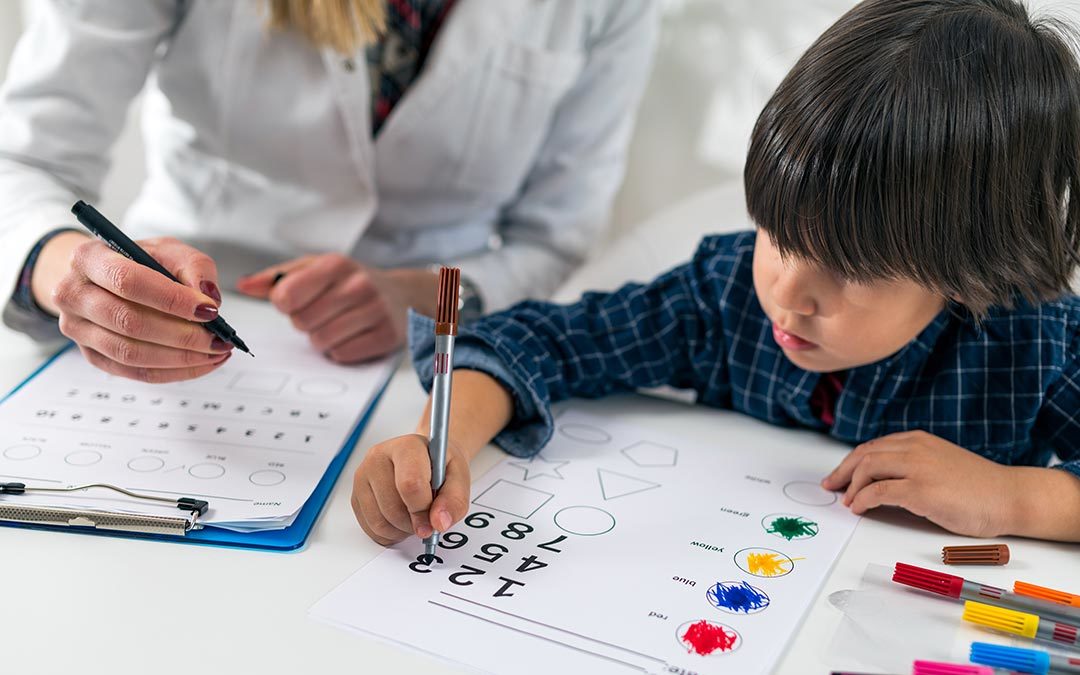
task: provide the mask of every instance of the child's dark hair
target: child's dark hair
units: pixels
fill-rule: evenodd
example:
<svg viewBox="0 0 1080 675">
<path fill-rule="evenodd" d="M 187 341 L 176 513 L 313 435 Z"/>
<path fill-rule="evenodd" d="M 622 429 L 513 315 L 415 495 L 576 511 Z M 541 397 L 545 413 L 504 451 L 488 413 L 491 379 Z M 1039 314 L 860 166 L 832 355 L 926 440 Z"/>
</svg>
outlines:
<svg viewBox="0 0 1080 675">
<path fill-rule="evenodd" d="M 1022 5 L 1012 0 L 866 0 L 844 15 L 813 44 L 779 86 L 755 124 L 744 176 L 749 213 L 784 255 L 809 260 L 851 280 L 907 278 L 960 302 L 978 317 L 993 305 L 1012 306 L 1019 297 L 1035 303 L 1064 293 L 1080 260 L 1080 68 L 1069 47 L 1067 27 L 1049 20 L 1033 22 Z"/>
</svg>

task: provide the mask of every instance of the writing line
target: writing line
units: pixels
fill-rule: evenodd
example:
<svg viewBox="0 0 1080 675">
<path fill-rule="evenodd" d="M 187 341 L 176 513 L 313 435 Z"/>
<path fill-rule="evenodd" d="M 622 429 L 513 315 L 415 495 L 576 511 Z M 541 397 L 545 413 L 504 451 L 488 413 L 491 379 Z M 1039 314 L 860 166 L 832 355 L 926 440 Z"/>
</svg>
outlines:
<svg viewBox="0 0 1080 675">
<path fill-rule="evenodd" d="M 440 590 L 440 594 L 508 616 L 552 630 L 558 631 L 579 638 L 638 656 L 665 665 L 665 660 L 628 649 L 624 647 L 606 642 L 562 628 L 531 619 L 494 607 Z"/>
<path fill-rule="evenodd" d="M 580 647 L 563 642 L 544 636 L 526 631 L 506 624 L 431 600 L 427 603 L 452 611 L 510 630 L 568 648 L 572 650 L 610 661 L 615 663 L 640 672 L 647 673 L 647 669 L 632 663 L 625 662 L 610 656 L 587 650 Z"/>
</svg>

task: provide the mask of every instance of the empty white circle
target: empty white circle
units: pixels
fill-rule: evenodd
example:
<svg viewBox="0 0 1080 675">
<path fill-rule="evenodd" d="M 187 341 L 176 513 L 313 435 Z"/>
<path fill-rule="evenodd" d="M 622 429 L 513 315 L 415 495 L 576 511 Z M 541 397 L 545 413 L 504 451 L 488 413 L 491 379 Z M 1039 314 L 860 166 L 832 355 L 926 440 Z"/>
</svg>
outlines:
<svg viewBox="0 0 1080 675">
<path fill-rule="evenodd" d="M 798 503 L 811 506 L 827 506 L 837 502 L 837 493 L 828 491 L 815 482 L 807 481 L 794 481 L 786 484 L 783 489 L 785 496 Z"/>
<path fill-rule="evenodd" d="M 614 517 L 606 511 L 592 506 L 571 506 L 559 510 L 554 517 L 555 524 L 562 530 L 572 534 L 583 536 L 597 536 L 611 531 L 614 527 L 616 522 Z"/>
<path fill-rule="evenodd" d="M 225 472 L 225 468 L 219 464 L 211 463 L 200 463 L 190 467 L 188 471 L 191 476 L 202 479 L 213 479 L 221 477 Z"/>
<path fill-rule="evenodd" d="M 152 472 L 162 468 L 165 464 L 164 460 L 159 457 L 147 456 L 142 456 L 130 460 L 127 464 L 128 468 L 137 472 Z"/>
<path fill-rule="evenodd" d="M 32 459 L 41 454 L 41 448 L 33 445 L 17 445 L 6 448 L 3 453 L 4 457 L 13 460 L 27 460 Z"/>
<path fill-rule="evenodd" d="M 598 444 L 602 444 L 610 442 L 612 438 L 610 434 L 602 429 L 589 425 L 574 423 L 570 423 L 559 426 L 559 432 L 570 439 L 585 443 Z"/>
<path fill-rule="evenodd" d="M 315 378 L 302 381 L 298 386 L 300 393 L 312 396 L 325 397 L 338 395 L 347 391 L 348 387 L 344 382 L 329 378 Z"/>
<path fill-rule="evenodd" d="M 255 485 L 264 486 L 270 486 L 277 485 L 285 481 L 286 477 L 283 472 L 275 470 L 260 470 L 252 473 L 249 477 L 249 481 Z"/>
<path fill-rule="evenodd" d="M 78 466 L 88 466 L 98 463 L 103 458 L 100 452 L 89 450 L 72 452 L 65 457 L 65 462 L 71 465 Z"/>
</svg>

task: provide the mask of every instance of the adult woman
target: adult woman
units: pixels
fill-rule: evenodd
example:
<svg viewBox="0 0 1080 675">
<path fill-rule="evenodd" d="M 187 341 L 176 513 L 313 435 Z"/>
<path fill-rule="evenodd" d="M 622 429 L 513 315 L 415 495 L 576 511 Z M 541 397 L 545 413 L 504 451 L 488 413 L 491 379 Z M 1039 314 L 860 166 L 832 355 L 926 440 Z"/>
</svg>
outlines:
<svg viewBox="0 0 1080 675">
<path fill-rule="evenodd" d="M 546 295 L 580 259 L 600 231 L 623 167 L 633 110 L 642 89 L 655 32 L 655 0 L 391 0 L 380 40 L 359 54 L 363 28 L 383 25 L 381 0 L 226 2 L 163 0 L 119 4 L 105 0 L 50 3 L 41 10 L 16 49 L 0 103 L 0 226 L 5 246 L 29 252 L 23 270 L 4 270 L 0 288 L 18 287 L 4 319 L 28 333 L 49 335 L 42 313 L 59 317 L 59 329 L 78 343 L 88 360 L 109 373 L 150 381 L 171 381 L 204 375 L 227 358 L 228 349 L 190 323 L 216 316 L 220 285 L 231 286 L 241 274 L 240 290 L 271 299 L 329 358 L 347 363 L 394 350 L 403 339 L 405 307 L 430 308 L 434 289 L 430 263 L 451 262 L 462 266 L 470 290 L 488 311 L 530 295 Z M 107 151 L 121 128 L 126 107 L 148 81 L 143 117 L 149 175 L 124 227 L 179 277 L 184 285 L 172 284 L 72 231 L 56 232 L 76 198 L 93 199 L 107 168 Z M 279 30 L 267 29 L 266 7 Z"/>
</svg>

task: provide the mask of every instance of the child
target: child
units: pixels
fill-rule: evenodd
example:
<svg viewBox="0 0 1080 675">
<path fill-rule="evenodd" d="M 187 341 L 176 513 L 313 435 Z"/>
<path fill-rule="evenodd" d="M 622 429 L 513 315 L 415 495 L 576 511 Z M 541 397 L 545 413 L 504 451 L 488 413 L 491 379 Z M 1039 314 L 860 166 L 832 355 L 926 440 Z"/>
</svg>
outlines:
<svg viewBox="0 0 1080 675">
<path fill-rule="evenodd" d="M 612 293 L 590 293 L 569 307 L 529 301 L 475 323 L 458 336 L 447 481 L 432 504 L 426 446 L 427 413 L 414 433 L 372 447 L 355 475 L 352 504 L 361 527 L 380 544 L 446 530 L 467 513 L 470 459 L 492 438 L 510 453 L 527 457 L 542 448 L 553 432 L 549 405 L 572 396 L 592 397 L 664 384 L 696 390 L 701 404 L 734 409 L 776 424 L 817 429 L 857 447 L 822 481 L 859 515 L 882 504 L 903 507 L 957 533 L 975 536 L 1015 535 L 1080 542 L 1080 298 L 1064 295 L 1080 258 L 1080 69 L 1060 34 L 1031 20 L 1016 0 L 865 0 L 830 27 L 796 64 L 765 107 L 754 130 L 745 171 L 745 191 L 757 232 L 706 238 L 691 261 L 646 285 L 630 284 Z M 414 316 L 411 347 L 423 382 L 432 383 L 432 323 Z M 1055 451 L 1064 464 L 1044 468 Z"/>
</svg>

